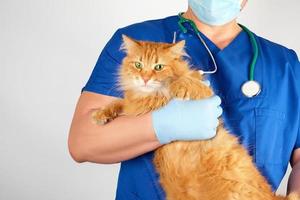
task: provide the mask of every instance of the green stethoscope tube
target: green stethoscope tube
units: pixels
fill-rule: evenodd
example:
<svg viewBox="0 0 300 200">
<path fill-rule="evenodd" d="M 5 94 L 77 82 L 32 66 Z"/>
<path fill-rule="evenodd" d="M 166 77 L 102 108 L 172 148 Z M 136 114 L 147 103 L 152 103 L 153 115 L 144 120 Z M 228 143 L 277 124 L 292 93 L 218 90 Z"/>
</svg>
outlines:
<svg viewBox="0 0 300 200">
<path fill-rule="evenodd" d="M 239 25 L 248 35 L 249 36 L 253 51 L 253 57 L 250 66 L 249 77 L 249 81 L 254 81 L 254 76 L 255 68 L 257 61 L 259 53 L 258 45 L 254 35 L 249 29 L 244 26 L 240 24 Z M 199 34 L 200 32 L 197 27 L 195 23 L 191 20 L 187 19 L 182 16 L 183 13 L 179 13 L 179 15 L 178 15 L 180 19 L 178 23 L 178 24 L 180 28 L 183 33 L 187 33 L 187 29 L 183 26 L 183 23 L 189 23 L 192 27 L 196 34 Z"/>
<path fill-rule="evenodd" d="M 249 79 L 252 81 L 254 81 L 254 74 L 255 68 L 257 61 L 259 52 L 258 45 L 253 33 L 246 27 L 240 24 L 239 24 L 242 28 L 248 35 L 249 36 L 253 51 L 253 57 L 252 61 L 250 65 L 250 70 L 249 77 L 250 75 Z"/>
</svg>

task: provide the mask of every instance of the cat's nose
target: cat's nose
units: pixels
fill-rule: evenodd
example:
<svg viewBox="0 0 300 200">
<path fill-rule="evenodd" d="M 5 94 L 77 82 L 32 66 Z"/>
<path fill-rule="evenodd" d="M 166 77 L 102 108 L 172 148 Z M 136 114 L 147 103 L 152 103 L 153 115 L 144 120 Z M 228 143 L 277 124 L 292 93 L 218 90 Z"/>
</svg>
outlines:
<svg viewBox="0 0 300 200">
<path fill-rule="evenodd" d="M 146 86 L 147 83 L 150 79 L 150 77 L 143 77 L 143 79 Z"/>
</svg>

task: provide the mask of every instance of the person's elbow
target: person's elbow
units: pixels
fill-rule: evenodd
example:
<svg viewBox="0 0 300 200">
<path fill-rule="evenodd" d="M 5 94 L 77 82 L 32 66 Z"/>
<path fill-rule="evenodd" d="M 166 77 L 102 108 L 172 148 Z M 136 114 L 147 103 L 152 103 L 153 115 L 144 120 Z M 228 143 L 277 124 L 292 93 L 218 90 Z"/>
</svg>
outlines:
<svg viewBox="0 0 300 200">
<path fill-rule="evenodd" d="M 90 141 L 94 140 L 93 138 L 89 137 L 88 138 L 89 133 L 83 133 L 84 129 L 83 131 L 81 127 L 74 128 L 72 126 L 69 133 L 68 143 L 68 147 L 69 153 L 74 161 L 78 163 L 91 162 L 91 157 L 95 157 L 96 152 L 93 151 L 93 143 Z M 100 153 L 98 148 L 98 157 L 101 157 L 101 151 Z"/>
<path fill-rule="evenodd" d="M 69 153 L 73 160 L 78 163 L 82 163 L 87 162 L 87 158 L 86 154 L 87 154 L 83 144 L 75 137 L 74 137 L 71 133 L 68 139 L 68 147 Z"/>
<path fill-rule="evenodd" d="M 101 145 L 101 141 L 104 141 L 100 138 L 101 134 L 98 134 L 97 138 L 95 138 L 83 137 L 79 135 L 87 135 L 73 132 L 70 132 L 68 142 L 68 146 L 69 152 L 72 158 L 75 162 L 80 163 L 88 162 L 100 164 L 114 164 L 118 162 L 120 162 L 115 160 L 116 159 L 109 154 L 108 154 L 105 148 L 106 145 Z M 99 141 L 96 143 L 92 142 L 95 140 Z"/>
</svg>

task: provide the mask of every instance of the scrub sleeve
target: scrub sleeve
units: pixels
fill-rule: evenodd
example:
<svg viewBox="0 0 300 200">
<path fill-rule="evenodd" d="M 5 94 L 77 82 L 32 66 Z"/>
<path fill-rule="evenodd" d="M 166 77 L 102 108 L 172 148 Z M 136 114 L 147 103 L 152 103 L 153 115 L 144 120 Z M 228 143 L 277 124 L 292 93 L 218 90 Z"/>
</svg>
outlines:
<svg viewBox="0 0 300 200">
<path fill-rule="evenodd" d="M 118 97 L 122 97 L 123 95 L 122 91 L 117 87 L 118 70 L 119 70 L 122 60 L 125 56 L 125 54 L 119 50 L 122 40 L 122 36 L 118 29 L 113 35 L 102 51 L 90 76 L 86 84 L 82 89 L 81 92 L 88 91 L 97 93 L 110 96 Z"/>
<path fill-rule="evenodd" d="M 300 148 L 300 127 L 298 131 L 298 136 L 296 141 L 295 148 L 293 149 L 297 149 Z M 299 126 L 300 126 L 300 125 L 299 124 Z"/>
<path fill-rule="evenodd" d="M 300 63 L 297 55 L 295 51 L 291 50 L 292 54 L 291 52 L 291 58 L 292 56 L 291 61 L 292 59 L 291 65 L 294 66 L 295 76 L 296 80 L 298 80 L 299 84 L 297 84 L 298 88 L 298 93 L 300 96 Z M 298 119 L 299 122 L 298 127 L 298 132 L 296 142 L 294 148 L 294 150 L 300 148 L 300 114 L 299 114 Z M 299 95 L 299 99 L 300 101 L 300 97 Z M 299 113 L 300 113 L 299 111 L 296 113 Z"/>
</svg>

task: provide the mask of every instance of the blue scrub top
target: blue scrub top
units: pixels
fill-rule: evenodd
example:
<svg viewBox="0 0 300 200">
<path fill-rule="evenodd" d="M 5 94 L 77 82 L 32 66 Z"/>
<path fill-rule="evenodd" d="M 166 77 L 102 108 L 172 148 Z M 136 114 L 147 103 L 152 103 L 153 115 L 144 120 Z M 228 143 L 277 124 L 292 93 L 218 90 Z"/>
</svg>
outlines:
<svg viewBox="0 0 300 200">
<path fill-rule="evenodd" d="M 241 92 L 241 85 L 249 78 L 249 66 L 253 56 L 252 49 L 247 33 L 242 31 L 227 47 L 221 50 L 206 37 L 202 35 L 215 57 L 219 68 L 215 74 L 206 76 L 210 81 L 215 93 L 221 97 L 225 126 L 240 139 L 240 141 L 253 157 L 255 164 L 271 185 L 273 190 L 277 189 L 285 173 L 292 154 L 293 150 L 300 147 L 300 65 L 296 53 L 292 50 L 255 35 L 259 47 L 260 53 L 255 71 L 255 79 L 263 86 L 260 94 L 253 98 L 246 98 Z M 212 70 L 213 64 L 205 49 L 187 23 L 188 32 L 185 34 L 181 32 L 178 26 L 179 16 L 172 16 L 162 19 L 147 21 L 118 29 L 103 49 L 88 81 L 81 91 L 88 91 L 111 96 L 122 97 L 123 93 L 116 88 L 118 70 L 125 55 L 119 50 L 122 40 L 122 33 L 138 40 L 172 43 L 175 31 L 178 40 L 186 40 L 186 50 L 190 57 L 189 61 L 194 69 Z M 165 200 L 165 194 L 158 181 L 159 177 L 152 163 L 153 151 L 138 157 L 122 162 L 119 174 L 116 200 L 140 199 L 147 200 Z"/>
</svg>

